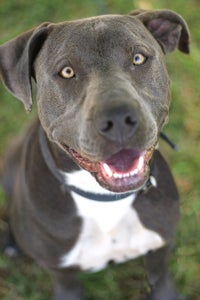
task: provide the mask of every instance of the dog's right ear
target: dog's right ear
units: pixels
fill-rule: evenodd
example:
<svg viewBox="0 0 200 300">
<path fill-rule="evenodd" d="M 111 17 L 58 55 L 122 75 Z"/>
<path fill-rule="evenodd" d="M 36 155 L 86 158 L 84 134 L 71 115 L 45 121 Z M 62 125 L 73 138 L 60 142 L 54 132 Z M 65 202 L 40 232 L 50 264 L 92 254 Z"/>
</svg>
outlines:
<svg viewBox="0 0 200 300">
<path fill-rule="evenodd" d="M 26 111 L 31 111 L 32 105 L 32 95 L 31 78 L 34 74 L 33 73 L 33 66 L 34 60 L 42 46 L 48 35 L 51 28 L 50 23 L 43 23 L 38 27 L 22 34 L 14 39 L 0 46 L 0 78 L 4 84 L 7 89 L 16 97 L 23 102 Z"/>
</svg>

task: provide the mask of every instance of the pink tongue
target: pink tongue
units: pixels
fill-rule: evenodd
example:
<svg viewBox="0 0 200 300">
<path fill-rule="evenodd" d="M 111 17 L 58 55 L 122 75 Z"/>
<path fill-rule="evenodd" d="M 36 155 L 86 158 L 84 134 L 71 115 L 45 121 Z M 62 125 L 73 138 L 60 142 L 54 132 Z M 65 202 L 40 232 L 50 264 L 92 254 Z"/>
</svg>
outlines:
<svg viewBox="0 0 200 300">
<path fill-rule="evenodd" d="M 128 150 L 122 150 L 119 152 L 115 154 L 108 159 L 102 162 L 107 165 L 108 165 L 111 170 L 116 173 L 121 173 L 121 174 L 130 172 L 138 167 L 140 157 L 144 155 L 144 154 L 145 153 L 134 150 L 130 150 L 126 149 Z"/>
</svg>

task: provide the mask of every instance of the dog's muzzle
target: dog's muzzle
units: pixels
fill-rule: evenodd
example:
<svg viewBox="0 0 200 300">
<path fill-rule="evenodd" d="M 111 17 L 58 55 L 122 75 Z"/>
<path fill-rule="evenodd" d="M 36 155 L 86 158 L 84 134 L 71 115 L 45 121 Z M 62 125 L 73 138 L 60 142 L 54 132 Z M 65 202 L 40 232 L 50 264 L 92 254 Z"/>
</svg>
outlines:
<svg viewBox="0 0 200 300">
<path fill-rule="evenodd" d="M 82 156 L 78 153 L 72 149 L 67 149 L 67 150 L 76 163 L 81 167 L 91 173 L 93 173 L 100 185 L 109 190 L 113 192 L 119 192 L 136 191 L 142 189 L 145 185 L 149 178 L 150 166 L 150 162 L 155 148 L 154 145 L 151 148 L 145 151 L 139 151 L 132 149 L 126 149 L 122 150 L 103 161 L 95 162 L 90 161 Z"/>
</svg>

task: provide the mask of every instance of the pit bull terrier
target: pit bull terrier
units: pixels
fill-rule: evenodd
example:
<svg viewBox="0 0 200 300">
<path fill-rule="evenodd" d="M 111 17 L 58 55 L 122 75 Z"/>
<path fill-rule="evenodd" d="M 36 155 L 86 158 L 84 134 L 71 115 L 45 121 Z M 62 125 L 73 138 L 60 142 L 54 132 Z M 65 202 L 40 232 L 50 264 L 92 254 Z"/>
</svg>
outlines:
<svg viewBox="0 0 200 300">
<path fill-rule="evenodd" d="M 163 56 L 177 48 L 184 53 L 189 53 L 189 34 L 185 21 L 176 12 L 165 10 L 151 11 L 137 11 L 127 15 L 106 15 L 55 24 L 45 23 L 2 45 L 0 49 L 0 68 L 1 79 L 6 88 L 16 97 L 23 102 L 26 110 L 31 112 L 32 102 L 31 79 L 35 80 L 38 116 L 31 124 L 23 135 L 13 143 L 6 155 L 2 179 L 3 187 L 12 200 L 9 224 L 10 232 L 19 248 L 51 272 L 54 279 L 54 300 L 80 300 L 84 297 L 76 276 L 79 271 L 94 272 L 106 267 L 110 261 L 121 263 L 145 254 L 145 263 L 151 292 L 147 299 L 156 300 L 178 300 L 180 297 L 170 278 L 167 269 L 168 256 L 174 236 L 179 213 L 179 206 L 177 189 L 167 164 L 157 148 L 160 133 L 168 118 L 170 99 L 170 82 Z"/>
</svg>

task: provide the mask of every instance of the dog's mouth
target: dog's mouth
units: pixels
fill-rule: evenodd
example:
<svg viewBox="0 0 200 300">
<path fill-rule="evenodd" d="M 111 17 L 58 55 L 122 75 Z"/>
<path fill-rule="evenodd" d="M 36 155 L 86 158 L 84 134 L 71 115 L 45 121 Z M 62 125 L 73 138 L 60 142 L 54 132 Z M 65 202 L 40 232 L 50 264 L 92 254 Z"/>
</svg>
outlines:
<svg viewBox="0 0 200 300">
<path fill-rule="evenodd" d="M 79 153 L 72 149 L 67 149 L 65 148 L 72 157 L 77 164 L 84 169 L 94 174 L 99 184 L 110 191 L 120 193 L 130 191 L 136 191 L 142 188 L 146 183 L 149 177 L 150 162 L 155 148 L 153 145 L 149 150 L 144 151 L 140 151 L 132 149 L 125 149 L 118 152 L 111 156 L 107 159 L 102 161 L 97 162 L 93 162 L 82 156 Z"/>
</svg>

